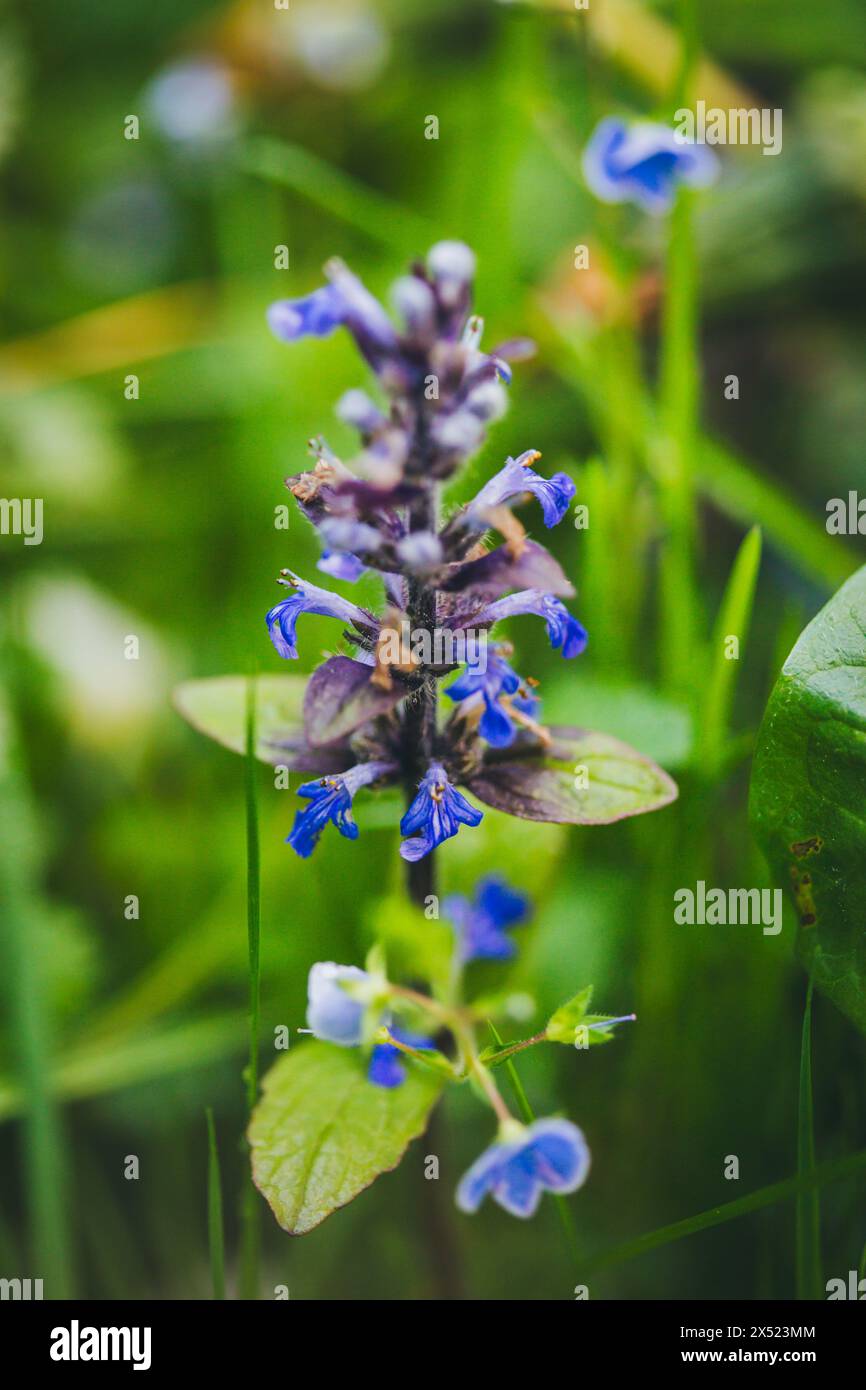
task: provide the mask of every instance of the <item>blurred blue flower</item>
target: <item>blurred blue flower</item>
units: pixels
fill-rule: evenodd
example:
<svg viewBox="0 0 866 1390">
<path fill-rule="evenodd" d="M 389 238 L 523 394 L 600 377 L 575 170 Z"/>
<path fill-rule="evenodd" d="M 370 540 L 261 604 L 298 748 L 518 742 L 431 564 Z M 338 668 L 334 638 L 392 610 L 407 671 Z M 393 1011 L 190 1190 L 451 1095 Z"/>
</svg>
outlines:
<svg viewBox="0 0 866 1390">
<path fill-rule="evenodd" d="M 479 881 L 473 901 L 459 895 L 448 896 L 443 903 L 443 914 L 452 922 L 458 937 L 460 959 L 466 962 L 475 959 L 508 959 L 516 953 L 516 945 L 505 935 L 506 931 L 525 921 L 530 913 L 530 901 L 525 895 L 510 888 L 499 876 L 489 876 Z"/>
<path fill-rule="evenodd" d="M 433 762 L 420 784 L 418 793 L 400 823 L 401 834 L 414 837 L 404 840 L 400 847 L 400 855 L 411 863 L 421 859 L 443 841 L 457 834 L 461 824 L 476 827 L 482 819 L 482 813 L 474 808 L 451 784 L 441 764 Z"/>
<path fill-rule="evenodd" d="M 557 1119 L 542 1119 L 525 1128 L 515 1122 L 503 1141 L 491 1145 L 476 1161 L 460 1181 L 456 1196 L 457 1205 L 463 1212 L 474 1213 L 488 1194 L 509 1213 L 526 1219 L 536 1212 L 543 1191 L 570 1193 L 580 1187 L 587 1177 L 590 1164 L 589 1150 L 581 1130 L 569 1121 Z"/>
<path fill-rule="evenodd" d="M 641 121 L 630 124 L 616 116 L 601 121 L 593 133 L 583 155 L 583 170 L 586 181 L 592 192 L 603 201 L 613 203 L 632 201 L 649 213 L 660 216 L 671 208 L 678 184 L 700 188 L 709 185 L 717 178 L 718 160 L 705 146 L 688 143 L 676 132 L 663 124 Z"/>
<path fill-rule="evenodd" d="M 326 285 L 299 299 L 275 301 L 267 310 L 267 321 L 274 335 L 284 341 L 291 342 L 306 336 L 325 337 L 346 320 L 346 308 L 340 295 L 333 285 Z"/>
</svg>

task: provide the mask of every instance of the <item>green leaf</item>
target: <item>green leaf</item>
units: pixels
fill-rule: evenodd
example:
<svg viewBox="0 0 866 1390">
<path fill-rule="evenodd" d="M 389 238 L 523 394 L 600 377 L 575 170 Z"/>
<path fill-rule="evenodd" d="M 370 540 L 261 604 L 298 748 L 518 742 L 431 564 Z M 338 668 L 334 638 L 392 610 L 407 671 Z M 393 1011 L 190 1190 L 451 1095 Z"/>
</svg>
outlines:
<svg viewBox="0 0 866 1390">
<path fill-rule="evenodd" d="M 263 1096 L 252 1117 L 248 1133 L 252 1154 L 253 1179 L 282 1227 L 291 1234 L 304 1234 L 352 1200 L 381 1174 L 396 1167 L 410 1142 L 424 1131 L 430 1111 L 440 1093 L 442 1080 L 431 1072 L 410 1067 L 403 1085 L 392 1089 L 375 1086 L 367 1080 L 362 1056 L 357 1052 L 315 1041 L 287 1054 L 272 1067 L 264 1079 Z"/>
<path fill-rule="evenodd" d="M 605 734 L 580 729 L 552 727 L 553 744 L 545 756 L 488 762 L 467 781 L 470 789 L 482 802 L 524 819 L 573 824 L 606 824 L 664 807 L 677 797 L 677 785 L 661 768 L 629 746 Z"/>
<path fill-rule="evenodd" d="M 792 893 L 799 921 L 798 952 L 817 985 L 861 1030 L 866 1031 L 866 744 L 866 566 L 853 576 L 805 629 L 784 666 L 770 699 L 758 737 L 750 797 L 752 826 L 778 881 Z"/>
<path fill-rule="evenodd" d="M 192 727 L 234 752 L 241 754 L 246 752 L 247 696 L 248 677 L 229 675 L 183 682 L 174 690 L 173 701 L 176 709 Z M 290 675 L 256 677 L 256 722 L 257 726 L 256 757 L 263 761 L 274 764 L 289 760 L 285 754 L 303 742 L 303 700 L 306 684 L 305 677 Z"/>
<path fill-rule="evenodd" d="M 554 1012 L 547 1025 L 546 1034 L 551 1041 L 574 1044 L 576 1028 L 585 1020 L 592 997 L 593 990 L 591 986 L 587 986 Z"/>
</svg>

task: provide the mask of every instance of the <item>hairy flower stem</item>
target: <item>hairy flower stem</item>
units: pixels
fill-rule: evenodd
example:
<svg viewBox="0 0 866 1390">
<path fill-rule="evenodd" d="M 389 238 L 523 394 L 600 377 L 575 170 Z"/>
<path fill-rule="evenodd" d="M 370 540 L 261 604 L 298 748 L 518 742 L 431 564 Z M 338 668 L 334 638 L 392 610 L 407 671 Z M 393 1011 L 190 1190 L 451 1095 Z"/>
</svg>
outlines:
<svg viewBox="0 0 866 1390">
<path fill-rule="evenodd" d="M 417 792 L 418 785 L 433 758 L 436 733 L 438 686 L 435 679 L 429 679 L 415 696 L 407 702 L 403 722 L 403 761 L 407 807 L 411 804 Z M 436 591 L 422 579 L 412 576 L 408 582 L 407 612 L 412 631 L 429 633 L 432 640 L 436 622 Z M 436 892 L 435 850 L 419 861 L 408 864 L 407 887 L 411 900 L 421 906 Z M 438 489 L 431 487 L 414 502 L 410 510 L 410 531 L 434 531 L 438 521 Z"/>
<path fill-rule="evenodd" d="M 489 1069 L 480 1059 L 478 1052 L 473 1029 L 460 1025 L 455 1030 L 455 1036 L 461 1045 L 467 1070 L 476 1080 L 501 1124 L 509 1124 L 513 1122 L 513 1117 L 497 1086 Z"/>
</svg>

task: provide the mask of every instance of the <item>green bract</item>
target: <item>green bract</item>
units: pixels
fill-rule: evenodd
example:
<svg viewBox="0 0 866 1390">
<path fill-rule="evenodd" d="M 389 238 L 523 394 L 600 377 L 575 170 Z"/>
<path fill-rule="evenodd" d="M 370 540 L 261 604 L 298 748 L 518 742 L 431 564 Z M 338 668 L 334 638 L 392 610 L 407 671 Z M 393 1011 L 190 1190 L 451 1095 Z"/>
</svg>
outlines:
<svg viewBox="0 0 866 1390">
<path fill-rule="evenodd" d="M 548 1041 L 583 1047 L 599 1045 L 613 1040 L 615 1034 L 604 1027 L 605 1023 L 622 1021 L 611 1015 L 589 1014 L 588 1010 L 593 994 L 593 986 L 587 986 L 566 1003 L 556 1010 L 548 1022 L 545 1032 Z"/>
</svg>

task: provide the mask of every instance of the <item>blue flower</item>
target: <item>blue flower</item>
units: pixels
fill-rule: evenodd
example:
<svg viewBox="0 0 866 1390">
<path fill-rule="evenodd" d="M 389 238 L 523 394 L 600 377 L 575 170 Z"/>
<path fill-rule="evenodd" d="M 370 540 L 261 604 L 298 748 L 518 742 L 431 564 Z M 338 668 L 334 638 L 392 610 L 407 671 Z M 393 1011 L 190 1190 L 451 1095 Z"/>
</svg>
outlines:
<svg viewBox="0 0 866 1390">
<path fill-rule="evenodd" d="M 368 629 L 375 624 L 373 618 L 357 606 L 335 594 L 320 588 L 285 571 L 288 577 L 278 581 L 288 587 L 294 587 L 297 591 L 273 607 L 266 615 L 266 621 L 271 639 L 278 653 L 286 659 L 297 659 L 298 653 L 295 638 L 295 630 L 298 617 L 303 613 L 309 613 L 338 618 L 344 622 Z"/>
<path fill-rule="evenodd" d="M 339 965 L 332 962 L 318 962 L 311 967 L 308 979 L 308 996 L 307 1023 L 314 1036 L 321 1040 L 348 1047 L 358 1046 L 362 1042 L 364 1003 L 347 992 L 341 982 L 370 982 L 372 977 L 358 967 Z"/>
<path fill-rule="evenodd" d="M 326 549 L 322 553 L 317 563 L 317 567 L 320 571 L 345 582 L 355 583 L 366 568 L 362 561 L 353 553 Z"/>
<path fill-rule="evenodd" d="M 600 121 L 583 155 L 583 172 L 590 190 L 603 201 L 613 203 L 632 201 L 651 214 L 660 215 L 670 210 L 678 183 L 693 187 L 706 186 L 715 179 L 718 168 L 716 157 L 704 147 L 689 143 L 678 133 L 663 125 L 650 122 L 638 122 L 630 126 L 620 118 L 612 117 Z"/>
<path fill-rule="evenodd" d="M 467 666 L 464 672 L 445 692 L 454 702 L 470 701 L 474 704 L 483 701 L 484 709 L 479 725 L 479 734 L 492 746 L 501 747 L 508 746 L 516 735 L 516 726 L 511 714 L 515 710 L 531 718 L 538 710 L 539 700 L 527 690 L 521 679 L 504 658 L 498 655 L 493 647 L 485 652 L 486 659 Z"/>
<path fill-rule="evenodd" d="M 399 346 L 395 330 L 383 308 L 358 278 L 339 259 L 335 258 L 326 264 L 325 271 L 330 283 L 299 299 L 277 301 L 268 308 L 267 317 L 272 332 L 283 341 L 292 342 L 306 336 L 324 337 L 342 324 L 348 328 L 365 358 L 377 369 Z"/>
<path fill-rule="evenodd" d="M 456 1196 L 457 1205 L 464 1212 L 475 1213 L 487 1194 L 512 1215 L 524 1218 L 534 1215 L 544 1190 L 556 1193 L 571 1193 L 582 1185 L 588 1174 L 590 1163 L 589 1150 L 581 1130 L 569 1121 L 556 1119 L 542 1119 L 525 1128 L 515 1122 L 503 1139 L 489 1147 L 476 1161 L 460 1181 Z"/>
<path fill-rule="evenodd" d="M 588 644 L 588 635 L 582 624 L 570 614 L 560 599 L 546 595 L 543 605 L 547 633 L 552 647 L 557 650 L 561 649 L 563 658 L 570 659 L 582 654 Z"/>
<path fill-rule="evenodd" d="M 335 578 L 352 583 L 356 582 L 367 566 L 354 551 L 359 550 L 370 553 L 374 552 L 382 545 L 382 538 L 375 528 L 362 522 L 345 518 L 327 518 L 319 524 L 319 532 L 324 543 L 323 552 L 316 566 L 319 570 Z"/>
<path fill-rule="evenodd" d="M 564 658 L 571 659 L 581 654 L 587 646 L 589 636 L 582 624 L 570 614 L 560 599 L 535 589 L 526 589 L 496 600 L 479 611 L 474 618 L 476 624 L 491 624 L 510 617 L 532 614 L 542 617 L 545 621 L 548 637 L 554 649 L 561 649 Z"/>
<path fill-rule="evenodd" d="M 482 813 L 474 808 L 451 784 L 441 764 L 433 763 L 421 781 L 418 793 L 400 823 L 401 834 L 415 837 L 404 840 L 400 847 L 400 855 L 411 863 L 421 859 L 445 840 L 457 834 L 461 824 L 476 827 L 482 819 Z"/>
<path fill-rule="evenodd" d="M 344 837 L 354 840 L 358 838 L 359 830 L 352 816 L 352 800 L 358 789 L 393 769 L 393 764 L 379 761 L 373 761 L 350 768 L 343 773 L 326 776 L 299 786 L 298 794 L 310 799 L 310 805 L 298 811 L 292 830 L 286 840 L 300 857 L 309 858 L 328 822 L 334 823 Z"/>
<path fill-rule="evenodd" d="M 391 321 L 379 302 L 366 288 L 361 280 L 339 258 L 333 257 L 324 267 L 332 288 L 339 296 L 345 311 L 344 321 L 354 336 L 362 353 L 370 360 L 381 361 L 381 354 L 388 355 L 398 350 L 397 334 Z"/>
<path fill-rule="evenodd" d="M 324 337 L 345 321 L 346 306 L 338 290 L 332 285 L 326 285 L 301 298 L 276 301 L 267 309 L 267 321 L 274 335 L 284 341 L 291 342 L 306 336 Z"/>
<path fill-rule="evenodd" d="M 516 953 L 515 945 L 504 932 L 526 920 L 530 909 L 529 898 L 508 887 L 500 877 L 490 876 L 479 881 L 473 901 L 457 895 L 446 898 L 442 910 L 454 926 L 459 940 L 459 957 L 465 962 L 475 959 L 508 959 Z"/>
<path fill-rule="evenodd" d="M 547 479 L 535 472 L 530 465 L 542 456 L 535 450 L 528 450 L 516 459 L 509 457 L 501 470 L 482 488 L 468 508 L 471 515 L 478 515 L 481 522 L 480 513 L 498 505 L 515 496 L 529 492 L 540 501 L 545 526 L 550 528 L 559 523 L 567 513 L 569 502 L 577 490 L 573 481 L 565 472 L 560 472 Z"/>
<path fill-rule="evenodd" d="M 368 1072 L 368 1078 L 372 1083 L 384 1088 L 391 1089 L 403 1084 L 406 1076 L 406 1066 L 405 1057 L 398 1048 L 389 1043 L 379 1043 L 372 1048 Z M 434 1046 L 429 1038 L 412 1034 L 389 1024 L 388 1032 L 401 1043 L 419 1050 L 428 1050 Z"/>
</svg>

